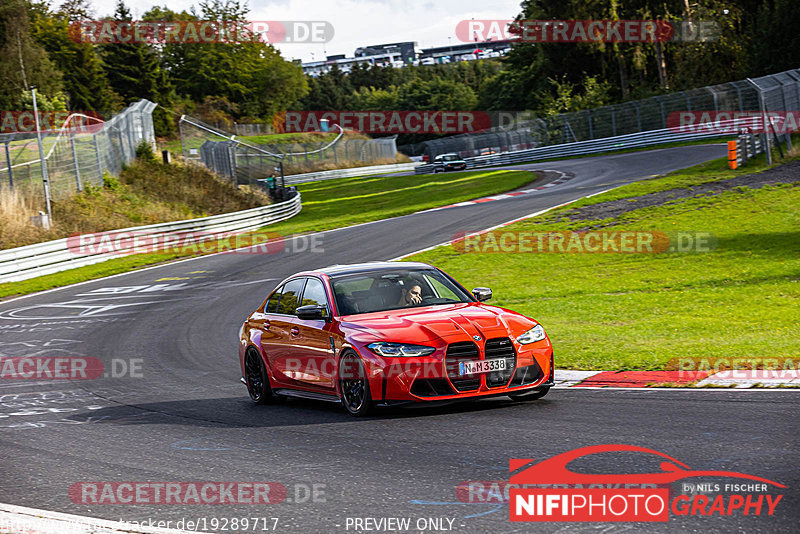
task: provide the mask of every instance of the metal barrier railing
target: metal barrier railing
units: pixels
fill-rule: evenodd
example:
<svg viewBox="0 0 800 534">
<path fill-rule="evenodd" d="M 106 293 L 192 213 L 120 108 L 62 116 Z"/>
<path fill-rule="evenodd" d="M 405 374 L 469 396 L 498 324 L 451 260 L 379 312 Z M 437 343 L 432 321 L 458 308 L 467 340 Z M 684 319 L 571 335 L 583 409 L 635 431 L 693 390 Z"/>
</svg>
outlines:
<svg viewBox="0 0 800 534">
<path fill-rule="evenodd" d="M 714 131 L 705 131 L 682 133 L 673 129 L 664 129 L 588 141 L 583 141 L 490 155 L 465 158 L 468 168 L 487 167 L 537 161 L 549 159 L 599 154 L 609 152 L 654 146 L 671 143 L 724 137 L 724 132 L 734 132 L 752 125 L 752 119 L 733 119 L 718 122 Z M 435 168 L 432 163 L 415 167 L 415 174 L 424 174 L 434 172 Z"/>
<path fill-rule="evenodd" d="M 579 142 L 621 137 L 631 134 L 639 134 L 666 129 L 672 126 L 670 119 L 680 112 L 771 112 L 800 110 L 800 68 L 757 78 L 736 81 L 580 111 L 540 117 L 528 112 L 511 113 L 515 118 L 509 125 L 482 132 L 449 136 L 400 147 L 401 151 L 410 156 L 427 154 L 431 160 L 437 155 L 455 152 L 466 159 L 488 152 L 508 152 L 537 147 L 556 146 Z"/>
<path fill-rule="evenodd" d="M 301 211 L 301 198 L 298 194 L 284 202 L 237 212 L 201 218 L 110 231 L 101 233 L 117 236 L 126 236 L 127 241 L 121 239 L 116 242 L 122 242 L 123 246 L 115 245 L 113 252 L 106 251 L 91 253 L 83 253 L 73 245 L 81 242 L 81 235 L 7 250 L 0 251 L 0 283 L 19 281 L 106 261 L 132 252 L 138 245 L 138 240 L 149 239 L 165 243 L 168 237 L 179 235 L 181 246 L 192 243 L 209 233 L 218 234 L 235 234 L 255 230 L 269 224 L 290 218 Z M 203 232 L 203 235 L 191 236 L 190 232 Z"/>
</svg>

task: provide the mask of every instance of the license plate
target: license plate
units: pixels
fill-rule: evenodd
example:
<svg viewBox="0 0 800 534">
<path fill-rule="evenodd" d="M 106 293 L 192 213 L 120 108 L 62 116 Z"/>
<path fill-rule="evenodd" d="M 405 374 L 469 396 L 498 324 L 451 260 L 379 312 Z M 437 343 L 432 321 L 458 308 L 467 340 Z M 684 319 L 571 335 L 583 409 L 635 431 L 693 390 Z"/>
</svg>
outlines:
<svg viewBox="0 0 800 534">
<path fill-rule="evenodd" d="M 506 359 L 492 359 L 490 360 L 485 360 L 466 362 L 459 362 L 459 374 L 461 375 L 486 373 L 494 371 L 501 371 L 506 369 Z"/>
</svg>

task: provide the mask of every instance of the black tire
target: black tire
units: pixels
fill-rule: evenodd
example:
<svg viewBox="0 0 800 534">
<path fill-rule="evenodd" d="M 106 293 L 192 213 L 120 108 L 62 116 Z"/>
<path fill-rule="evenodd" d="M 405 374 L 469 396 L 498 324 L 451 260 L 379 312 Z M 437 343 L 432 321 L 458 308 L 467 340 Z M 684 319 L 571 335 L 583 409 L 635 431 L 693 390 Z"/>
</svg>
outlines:
<svg viewBox="0 0 800 534">
<path fill-rule="evenodd" d="M 346 352 L 340 356 L 338 378 L 341 403 L 349 414 L 355 417 L 362 417 L 371 412 L 373 405 L 368 379 L 361 359 L 354 352 Z"/>
<path fill-rule="evenodd" d="M 245 356 L 245 379 L 248 392 L 251 399 L 257 404 L 266 404 L 272 402 L 274 398 L 269 382 L 266 368 L 260 355 L 255 349 L 249 349 Z"/>
<path fill-rule="evenodd" d="M 508 395 L 512 400 L 520 402 L 525 401 L 529 401 L 539 399 L 545 396 L 549 391 L 551 387 L 543 387 L 535 390 L 523 393 L 517 394 L 510 394 Z"/>
</svg>

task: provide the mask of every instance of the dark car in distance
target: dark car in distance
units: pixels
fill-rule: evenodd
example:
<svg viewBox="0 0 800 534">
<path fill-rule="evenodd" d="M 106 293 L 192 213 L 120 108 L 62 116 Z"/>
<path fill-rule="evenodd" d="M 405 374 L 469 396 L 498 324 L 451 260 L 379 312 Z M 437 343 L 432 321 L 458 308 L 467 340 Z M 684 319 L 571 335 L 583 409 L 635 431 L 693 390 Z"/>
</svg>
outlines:
<svg viewBox="0 0 800 534">
<path fill-rule="evenodd" d="M 435 157 L 433 162 L 434 168 L 434 173 L 458 170 L 464 170 L 467 168 L 467 164 L 457 153 L 448 153 L 446 154 L 442 154 Z"/>
</svg>

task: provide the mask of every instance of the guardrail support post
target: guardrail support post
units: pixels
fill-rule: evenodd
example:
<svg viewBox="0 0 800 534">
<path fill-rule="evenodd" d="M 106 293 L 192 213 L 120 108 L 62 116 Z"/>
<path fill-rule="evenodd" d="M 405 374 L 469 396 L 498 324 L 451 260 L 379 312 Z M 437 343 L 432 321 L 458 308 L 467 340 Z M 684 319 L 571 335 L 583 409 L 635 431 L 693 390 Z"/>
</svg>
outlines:
<svg viewBox="0 0 800 534">
<path fill-rule="evenodd" d="M 12 190 L 14 186 L 13 179 L 13 171 L 11 163 L 10 153 L 9 146 L 9 142 L 5 142 L 5 153 L 7 162 L 7 166 L 9 181 L 9 185 Z"/>
<path fill-rule="evenodd" d="M 36 96 L 36 88 L 31 88 L 32 93 L 34 112 L 35 123 L 40 161 L 47 212 L 48 219 L 48 223 L 52 225 L 52 214 L 51 207 L 50 186 L 47 168 L 47 162 L 45 158 L 41 134 Z"/>
<path fill-rule="evenodd" d="M 767 131 L 767 118 L 763 92 L 760 87 L 751 79 L 747 77 L 746 81 L 753 86 L 757 92 L 762 119 L 765 132 Z M 769 136 L 765 134 L 765 143 L 764 147 L 766 154 L 767 164 L 772 165 L 772 157 Z"/>
<path fill-rule="evenodd" d="M 589 139 L 592 140 L 594 139 L 593 130 L 593 124 L 591 111 L 587 110 L 586 109 L 587 118 L 587 122 L 589 135 Z"/>
<path fill-rule="evenodd" d="M 71 132 L 69 135 L 69 144 L 70 144 L 76 179 L 76 188 L 79 193 L 81 190 L 80 172 L 79 167 L 75 145 L 74 135 Z"/>
<path fill-rule="evenodd" d="M 181 115 L 178 126 L 179 126 L 179 133 L 181 140 L 181 154 L 183 158 L 186 158 L 186 151 L 185 146 L 184 135 L 183 124 L 185 115 Z"/>
<path fill-rule="evenodd" d="M 98 168 L 98 177 L 100 181 L 101 186 L 104 186 L 103 171 L 100 155 L 98 143 L 97 134 L 93 134 L 93 142 L 95 154 L 96 159 Z"/>
</svg>

